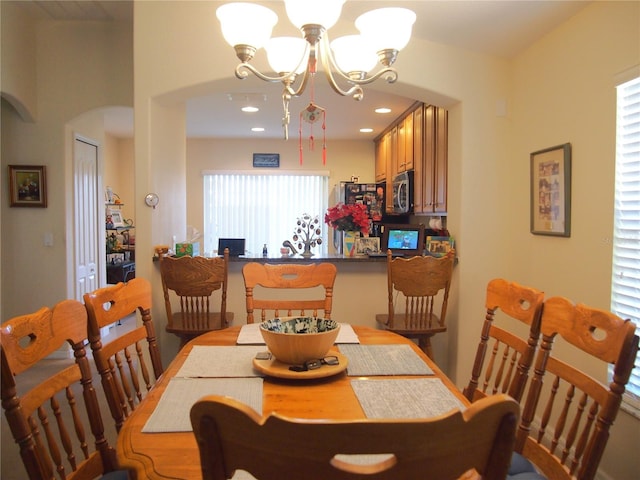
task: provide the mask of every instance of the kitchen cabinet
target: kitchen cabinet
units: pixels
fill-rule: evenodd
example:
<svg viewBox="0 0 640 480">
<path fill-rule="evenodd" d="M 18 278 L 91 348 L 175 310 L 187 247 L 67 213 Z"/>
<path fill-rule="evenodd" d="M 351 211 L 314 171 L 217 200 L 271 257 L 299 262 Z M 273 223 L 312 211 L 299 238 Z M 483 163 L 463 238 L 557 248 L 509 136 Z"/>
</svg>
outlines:
<svg viewBox="0 0 640 480">
<path fill-rule="evenodd" d="M 445 109 L 429 105 L 424 107 L 421 136 L 422 140 L 421 152 L 423 158 L 418 162 L 414 162 L 414 213 L 446 213 L 447 209 L 448 130 L 448 113 Z"/>
<path fill-rule="evenodd" d="M 397 126 L 397 166 L 395 174 L 415 169 L 414 168 L 414 146 L 413 142 L 414 134 L 414 113 L 410 111 Z"/>
<path fill-rule="evenodd" d="M 386 181 L 387 193 L 387 213 L 393 213 L 393 179 L 398 173 L 414 170 L 414 213 L 447 213 L 448 125 L 448 114 L 446 109 L 420 103 L 414 105 L 410 111 L 399 118 L 375 141 L 375 174 L 376 182 Z"/>
<path fill-rule="evenodd" d="M 377 183 L 385 181 L 387 177 L 386 173 L 387 171 L 387 165 L 389 142 L 389 138 L 387 135 L 383 135 L 375 144 L 375 180 Z"/>
</svg>

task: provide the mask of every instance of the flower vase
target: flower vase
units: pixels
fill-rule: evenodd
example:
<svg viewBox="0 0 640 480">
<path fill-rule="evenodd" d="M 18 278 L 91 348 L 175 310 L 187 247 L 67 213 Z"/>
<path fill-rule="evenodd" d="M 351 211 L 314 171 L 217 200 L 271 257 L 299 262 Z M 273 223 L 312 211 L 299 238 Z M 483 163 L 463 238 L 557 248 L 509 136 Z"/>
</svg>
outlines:
<svg viewBox="0 0 640 480">
<path fill-rule="evenodd" d="M 348 256 L 350 257 L 354 256 L 355 252 L 355 248 L 356 238 L 360 237 L 360 231 L 343 231 L 343 252 L 344 256 Z"/>
</svg>

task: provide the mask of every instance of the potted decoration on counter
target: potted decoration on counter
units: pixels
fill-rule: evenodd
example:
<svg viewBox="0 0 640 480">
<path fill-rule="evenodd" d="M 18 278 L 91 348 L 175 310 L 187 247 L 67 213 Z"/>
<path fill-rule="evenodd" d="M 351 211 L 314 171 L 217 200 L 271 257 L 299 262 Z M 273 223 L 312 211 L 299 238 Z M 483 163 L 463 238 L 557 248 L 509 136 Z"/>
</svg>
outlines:
<svg viewBox="0 0 640 480">
<path fill-rule="evenodd" d="M 355 239 L 361 236 L 361 234 L 368 234 L 369 230 L 369 218 L 366 206 L 360 203 L 350 204 L 339 203 L 334 206 L 329 208 L 325 216 L 325 222 L 331 227 L 343 233 L 343 252 L 345 256 L 353 256 L 355 252 Z"/>
<path fill-rule="evenodd" d="M 311 248 L 322 244 L 320 222 L 318 217 L 313 217 L 305 212 L 297 221 L 294 231 L 293 240 L 297 245 L 299 249 L 305 249 L 299 254 L 306 258 L 310 258 L 313 254 Z M 284 242 L 283 246 L 290 246 L 285 244 L 288 242 Z M 295 254 L 297 252 L 293 249 Z"/>
</svg>

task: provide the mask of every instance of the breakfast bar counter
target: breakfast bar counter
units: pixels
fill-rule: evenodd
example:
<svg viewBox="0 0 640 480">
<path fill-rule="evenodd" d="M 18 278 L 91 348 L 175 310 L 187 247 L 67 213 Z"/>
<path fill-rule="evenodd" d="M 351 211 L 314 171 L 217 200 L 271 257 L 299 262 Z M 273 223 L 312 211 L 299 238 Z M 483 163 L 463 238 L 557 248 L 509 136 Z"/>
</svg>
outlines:
<svg viewBox="0 0 640 480">
<path fill-rule="evenodd" d="M 282 256 L 278 255 L 266 256 L 234 256 L 229 258 L 230 263 L 245 263 L 249 262 L 270 263 L 314 263 L 319 262 L 364 264 L 372 262 L 375 263 L 386 262 L 386 256 L 377 256 L 373 257 L 365 256 L 347 256 L 339 254 L 315 255 L 311 257 L 304 257 L 297 254 L 295 255 L 286 255 Z"/>
</svg>

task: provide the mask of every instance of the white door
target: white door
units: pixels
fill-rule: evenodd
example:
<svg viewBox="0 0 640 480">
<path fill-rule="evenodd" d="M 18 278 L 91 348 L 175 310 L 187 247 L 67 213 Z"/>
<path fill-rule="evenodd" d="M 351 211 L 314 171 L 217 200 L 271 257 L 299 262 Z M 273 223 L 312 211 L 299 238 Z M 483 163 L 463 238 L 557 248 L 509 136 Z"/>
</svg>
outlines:
<svg viewBox="0 0 640 480">
<path fill-rule="evenodd" d="M 83 138 L 76 136 L 74 140 L 74 233 L 75 299 L 82 301 L 84 293 L 90 292 L 98 288 L 100 283 L 99 274 L 103 267 L 100 261 L 100 234 L 103 228 L 104 222 L 100 220 L 99 214 L 100 202 L 98 183 L 98 146 Z"/>
</svg>

